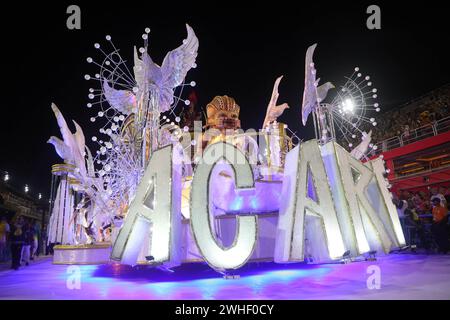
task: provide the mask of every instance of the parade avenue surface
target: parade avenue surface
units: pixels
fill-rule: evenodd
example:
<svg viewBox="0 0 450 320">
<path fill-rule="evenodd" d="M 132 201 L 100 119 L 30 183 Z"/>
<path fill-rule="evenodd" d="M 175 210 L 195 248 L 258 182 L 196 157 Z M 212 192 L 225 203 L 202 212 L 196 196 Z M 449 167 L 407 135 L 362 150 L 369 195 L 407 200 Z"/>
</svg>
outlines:
<svg viewBox="0 0 450 320">
<path fill-rule="evenodd" d="M 272 263 L 250 263 L 239 271 L 240 279 L 224 279 L 205 264 L 187 264 L 178 268 L 174 274 L 155 269 L 142 267 L 135 269 L 122 265 L 78 266 L 53 265 L 50 258 L 44 258 L 27 267 L 22 267 L 17 271 L 7 269 L 5 264 L 0 272 L 0 299 L 85 299 L 89 300 L 118 299 L 174 300 L 185 299 L 201 300 L 214 299 L 272 299 L 276 300 L 299 299 L 450 299 L 450 278 L 447 273 L 450 268 L 450 255 L 393 254 L 388 256 L 378 257 L 377 261 L 354 262 L 349 264 L 331 264 L 313 265 L 299 264 L 279 265 Z M 368 289 L 368 280 L 372 273 L 369 267 L 374 265 L 380 267 L 380 288 Z M 74 274 L 74 270 L 80 273 L 80 289 L 72 288 L 70 276 Z"/>
</svg>

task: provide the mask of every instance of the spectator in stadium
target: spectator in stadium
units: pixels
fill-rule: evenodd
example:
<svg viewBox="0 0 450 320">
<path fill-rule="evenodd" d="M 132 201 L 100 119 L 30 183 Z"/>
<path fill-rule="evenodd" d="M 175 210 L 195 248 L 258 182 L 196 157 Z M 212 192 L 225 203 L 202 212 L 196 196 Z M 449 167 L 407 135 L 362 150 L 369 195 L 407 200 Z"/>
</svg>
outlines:
<svg viewBox="0 0 450 320">
<path fill-rule="evenodd" d="M 438 246 L 439 252 L 445 254 L 448 252 L 449 248 L 447 228 L 448 211 L 446 207 L 441 206 L 441 201 L 438 197 L 434 197 L 432 201 L 433 209 L 432 213 L 433 215 L 433 219 L 432 232 L 435 240 Z"/>
<path fill-rule="evenodd" d="M 405 200 L 398 199 L 397 197 L 394 197 L 393 202 L 396 205 L 397 211 L 402 228 L 404 234 L 408 245 L 410 244 L 410 239 L 409 230 L 407 227 L 407 220 L 411 213 L 410 209 L 408 208 L 409 206 L 407 201 Z"/>
<path fill-rule="evenodd" d="M 441 186 L 439 189 L 439 193 L 443 195 L 445 199 L 447 205 L 447 209 L 450 209 L 450 188 L 445 186 Z"/>
<path fill-rule="evenodd" d="M 7 241 L 9 236 L 10 228 L 10 227 L 6 219 L 7 218 L 3 216 L 1 219 L 0 224 L 0 262 L 8 261 L 7 260 Z"/>
<path fill-rule="evenodd" d="M 34 241 L 34 236 L 33 238 L 34 233 L 31 226 L 31 223 L 27 221 L 23 227 L 23 240 L 24 240 L 21 253 L 21 261 L 23 264 L 24 262 L 27 267 L 29 265 L 31 252 L 31 247 Z"/>
<path fill-rule="evenodd" d="M 431 197 L 430 200 L 433 204 L 434 199 L 439 199 L 440 205 L 443 207 L 447 208 L 447 205 L 446 200 L 443 194 L 438 191 L 438 188 L 434 187 L 430 189 L 431 193 Z"/>
<path fill-rule="evenodd" d="M 24 233 L 23 235 L 24 220 L 22 216 L 19 216 L 16 220 L 16 222 L 11 226 L 10 241 L 12 261 L 11 268 L 17 270 L 19 270 L 21 257 L 22 247 L 24 243 Z"/>
</svg>

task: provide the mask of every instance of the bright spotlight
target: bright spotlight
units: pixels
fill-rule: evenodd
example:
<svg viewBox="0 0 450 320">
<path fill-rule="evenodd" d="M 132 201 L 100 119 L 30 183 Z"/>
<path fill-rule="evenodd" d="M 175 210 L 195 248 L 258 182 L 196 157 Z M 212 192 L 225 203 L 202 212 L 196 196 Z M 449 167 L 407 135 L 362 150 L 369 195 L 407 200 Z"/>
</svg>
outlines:
<svg viewBox="0 0 450 320">
<path fill-rule="evenodd" d="M 353 113 L 355 106 L 353 100 L 351 98 L 347 98 L 343 103 L 343 111 L 345 112 L 349 112 Z"/>
<path fill-rule="evenodd" d="M 27 185 L 25 185 L 24 189 L 25 193 L 28 193 L 29 191 L 29 186 Z"/>
</svg>

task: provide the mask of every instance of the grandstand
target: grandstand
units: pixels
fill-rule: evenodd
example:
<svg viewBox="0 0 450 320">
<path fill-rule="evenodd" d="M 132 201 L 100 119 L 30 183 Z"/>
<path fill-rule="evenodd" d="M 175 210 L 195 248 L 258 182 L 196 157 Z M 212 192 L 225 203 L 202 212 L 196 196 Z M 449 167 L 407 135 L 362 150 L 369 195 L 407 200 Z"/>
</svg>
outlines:
<svg viewBox="0 0 450 320">
<path fill-rule="evenodd" d="M 397 192 L 407 190 L 418 190 L 443 185 L 450 186 L 450 84 L 445 85 L 398 108 L 385 112 L 378 119 L 379 126 L 372 134 L 379 147 L 370 154 L 371 159 L 377 157 L 382 154 L 389 170 L 388 178 L 393 187 L 392 191 Z"/>
</svg>

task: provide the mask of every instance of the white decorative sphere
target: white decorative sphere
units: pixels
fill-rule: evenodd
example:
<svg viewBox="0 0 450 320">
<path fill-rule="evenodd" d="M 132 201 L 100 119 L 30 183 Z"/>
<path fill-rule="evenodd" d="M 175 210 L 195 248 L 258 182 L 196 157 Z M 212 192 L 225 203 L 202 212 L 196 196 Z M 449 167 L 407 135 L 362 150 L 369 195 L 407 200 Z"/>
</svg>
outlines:
<svg viewBox="0 0 450 320">
<path fill-rule="evenodd" d="M 91 122 L 95 122 L 97 120 L 93 117 L 91 117 L 90 120 Z"/>
<path fill-rule="evenodd" d="M 150 28 L 146 27 L 148 28 L 145 28 L 145 31 L 147 34 L 150 33 L 151 29 L 150 31 Z"/>
<path fill-rule="evenodd" d="M 96 142 L 97 141 L 97 137 L 95 136 L 93 136 L 92 139 L 92 141 Z"/>
<path fill-rule="evenodd" d="M 91 79 L 90 75 L 85 74 L 87 75 L 84 76 L 85 80 L 90 80 Z"/>
<path fill-rule="evenodd" d="M 111 36 L 110 35 L 106 35 L 106 37 L 105 37 L 107 41 L 110 41 L 111 40 Z"/>
<path fill-rule="evenodd" d="M 181 121 L 180 117 L 176 117 L 175 120 L 175 122 L 179 123 Z"/>
<path fill-rule="evenodd" d="M 94 60 L 90 57 L 89 57 L 86 59 L 88 63 L 92 63 L 93 61 Z"/>
<path fill-rule="evenodd" d="M 195 81 L 191 81 L 190 84 L 191 87 L 195 87 L 196 86 L 196 82 Z"/>
<path fill-rule="evenodd" d="M 100 44 L 96 43 L 95 42 L 94 46 L 97 50 L 98 49 L 100 48 Z"/>
</svg>

